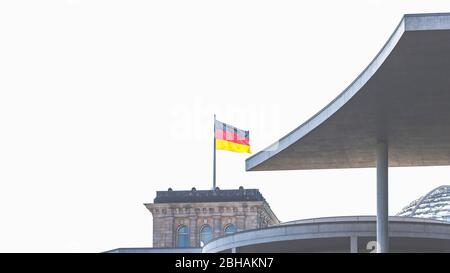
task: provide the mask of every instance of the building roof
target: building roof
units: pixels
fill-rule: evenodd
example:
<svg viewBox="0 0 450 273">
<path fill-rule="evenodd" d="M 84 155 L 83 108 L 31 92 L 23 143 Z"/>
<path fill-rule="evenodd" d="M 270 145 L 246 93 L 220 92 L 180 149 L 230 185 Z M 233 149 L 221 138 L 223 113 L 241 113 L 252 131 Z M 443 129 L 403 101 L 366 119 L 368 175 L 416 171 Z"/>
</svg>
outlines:
<svg viewBox="0 0 450 273">
<path fill-rule="evenodd" d="M 389 143 L 389 166 L 417 166 L 450 165 L 450 75 L 450 14 L 425 14 L 405 15 L 385 45 L 363 72 L 335 99 L 315 115 L 295 129 L 265 149 L 246 159 L 246 171 L 348 168 L 375 167 L 376 152 L 375 145 L 380 139 Z"/>
<path fill-rule="evenodd" d="M 189 191 L 174 191 L 170 189 L 167 191 L 157 191 L 157 195 L 154 201 L 155 204 L 160 203 L 188 203 L 211 202 L 227 202 L 250 201 L 265 201 L 264 197 L 261 194 L 258 189 L 245 189 L 241 187 L 240 189 L 222 190 L 217 188 L 216 190 L 197 190 L 194 188 Z"/>
<path fill-rule="evenodd" d="M 434 189 L 425 195 L 418 199 L 414 201 L 406 207 L 399 213 L 396 215 L 401 216 L 416 217 L 432 219 L 441 220 L 450 222 L 450 185 L 444 185 Z"/>
</svg>

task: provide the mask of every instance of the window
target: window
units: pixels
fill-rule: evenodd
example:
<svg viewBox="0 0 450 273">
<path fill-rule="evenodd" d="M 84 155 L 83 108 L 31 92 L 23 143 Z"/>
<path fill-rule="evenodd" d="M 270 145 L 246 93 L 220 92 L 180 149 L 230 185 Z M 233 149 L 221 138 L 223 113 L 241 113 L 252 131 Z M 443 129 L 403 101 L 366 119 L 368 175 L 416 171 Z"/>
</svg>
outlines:
<svg viewBox="0 0 450 273">
<path fill-rule="evenodd" d="M 176 245 L 176 247 L 189 247 L 189 230 L 187 226 L 183 225 L 182 225 L 178 228 L 177 232 Z"/>
<path fill-rule="evenodd" d="M 228 224 L 225 228 L 224 230 L 225 236 L 228 235 L 230 235 L 236 233 L 237 229 L 236 229 L 235 225 L 232 224 Z"/>
<path fill-rule="evenodd" d="M 204 246 L 207 243 L 212 239 L 212 230 L 211 226 L 207 225 L 203 225 L 200 231 L 200 246 Z"/>
</svg>

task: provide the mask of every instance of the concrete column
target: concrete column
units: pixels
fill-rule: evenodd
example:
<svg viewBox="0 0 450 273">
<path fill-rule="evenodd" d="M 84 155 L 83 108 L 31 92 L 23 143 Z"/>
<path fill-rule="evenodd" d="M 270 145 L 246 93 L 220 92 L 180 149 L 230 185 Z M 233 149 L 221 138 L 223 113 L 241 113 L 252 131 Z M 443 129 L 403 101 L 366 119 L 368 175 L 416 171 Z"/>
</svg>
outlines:
<svg viewBox="0 0 450 273">
<path fill-rule="evenodd" d="M 389 245 L 388 222 L 388 143 L 385 141 L 378 141 L 376 149 L 376 157 L 377 179 L 377 226 L 376 230 L 377 236 L 377 253 L 385 253 L 389 252 Z"/>
<path fill-rule="evenodd" d="M 351 236 L 350 239 L 350 253 L 358 253 L 358 237 L 356 236 Z"/>
</svg>

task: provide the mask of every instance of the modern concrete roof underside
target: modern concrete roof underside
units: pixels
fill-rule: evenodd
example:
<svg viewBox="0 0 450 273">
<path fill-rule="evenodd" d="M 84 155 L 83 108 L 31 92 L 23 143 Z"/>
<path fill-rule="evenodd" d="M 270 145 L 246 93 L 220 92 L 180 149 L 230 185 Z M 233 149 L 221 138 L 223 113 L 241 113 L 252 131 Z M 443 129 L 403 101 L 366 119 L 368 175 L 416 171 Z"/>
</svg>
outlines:
<svg viewBox="0 0 450 273">
<path fill-rule="evenodd" d="M 246 171 L 318 169 L 376 167 L 376 144 L 378 140 L 387 141 L 389 149 L 389 166 L 417 166 L 450 165 L 450 13 L 446 14 L 425 14 L 405 15 L 385 45 L 369 65 L 339 96 L 314 116 L 275 143 L 246 160 Z"/>
</svg>

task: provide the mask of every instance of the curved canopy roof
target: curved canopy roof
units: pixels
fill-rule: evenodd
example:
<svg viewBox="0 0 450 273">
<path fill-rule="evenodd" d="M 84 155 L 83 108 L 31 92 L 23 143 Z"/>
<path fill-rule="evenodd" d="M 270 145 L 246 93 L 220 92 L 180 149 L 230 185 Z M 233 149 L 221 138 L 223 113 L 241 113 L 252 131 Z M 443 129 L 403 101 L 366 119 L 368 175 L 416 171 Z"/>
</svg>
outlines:
<svg viewBox="0 0 450 273">
<path fill-rule="evenodd" d="M 253 171 L 375 167 L 375 146 L 378 140 L 387 140 L 389 148 L 389 166 L 413 166 L 450 165 L 450 13 L 448 14 L 425 14 L 405 15 L 385 45 L 364 71 L 334 100 L 314 116 L 275 143 L 246 160 L 246 170 Z"/>
</svg>

